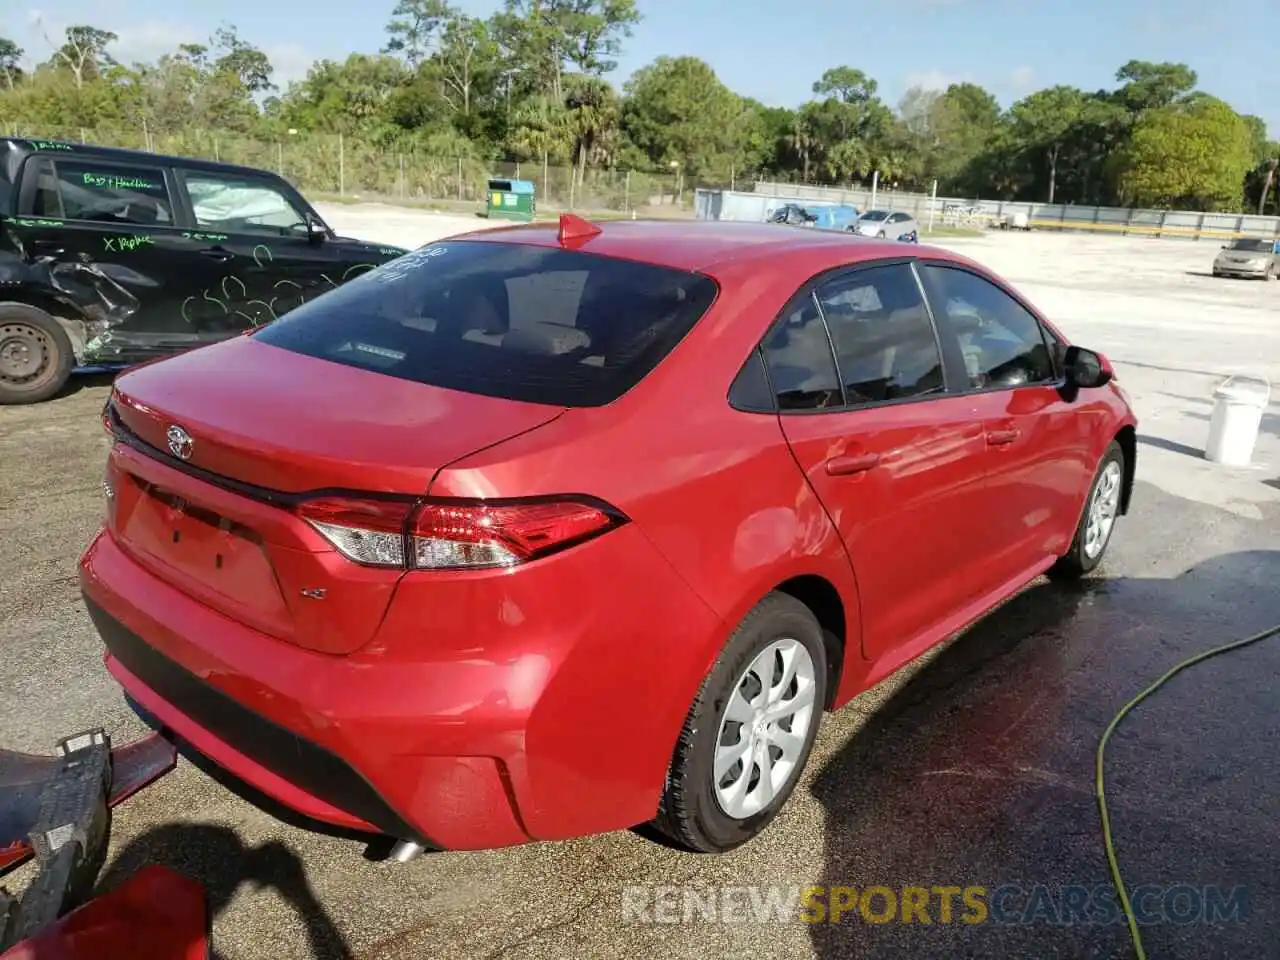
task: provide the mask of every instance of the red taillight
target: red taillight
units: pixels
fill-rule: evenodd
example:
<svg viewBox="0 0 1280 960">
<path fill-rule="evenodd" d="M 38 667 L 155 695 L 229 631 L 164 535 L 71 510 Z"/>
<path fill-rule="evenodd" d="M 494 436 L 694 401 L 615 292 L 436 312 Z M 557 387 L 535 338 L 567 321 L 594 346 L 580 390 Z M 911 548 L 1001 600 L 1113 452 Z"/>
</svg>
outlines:
<svg viewBox="0 0 1280 960">
<path fill-rule="evenodd" d="M 381 500 L 333 497 L 304 501 L 297 512 L 350 560 L 368 565 L 427 570 L 468 569 L 516 566 L 587 540 L 624 522 L 623 516 L 605 505 L 575 498 L 488 502 Z"/>
<path fill-rule="evenodd" d="M 421 569 L 442 569 L 476 567 L 509 566 L 528 561 L 579 542 L 616 525 L 617 517 L 599 506 L 573 500 L 499 504 L 455 504 L 426 502 L 416 511 L 410 525 L 414 567 Z"/>
</svg>

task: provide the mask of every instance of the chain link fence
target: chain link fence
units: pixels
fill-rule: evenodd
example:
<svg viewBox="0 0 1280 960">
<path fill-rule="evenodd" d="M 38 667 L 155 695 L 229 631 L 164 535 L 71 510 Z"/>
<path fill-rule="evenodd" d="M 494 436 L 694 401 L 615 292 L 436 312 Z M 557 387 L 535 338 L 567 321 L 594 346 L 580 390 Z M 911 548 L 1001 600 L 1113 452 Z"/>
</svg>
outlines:
<svg viewBox="0 0 1280 960">
<path fill-rule="evenodd" d="M 490 178 L 532 180 L 539 209 L 682 215 L 692 213 L 694 188 L 730 186 L 692 180 L 675 171 L 658 172 L 589 167 L 584 172 L 573 166 L 552 164 L 549 159 L 494 161 L 473 154 L 451 155 L 410 138 L 380 144 L 340 135 L 293 133 L 274 139 L 251 138 L 203 130 L 153 132 L 144 125 L 135 128 L 71 128 L 10 126 L 5 132 L 15 137 L 144 150 L 167 155 L 207 159 L 278 172 L 305 194 L 479 208 L 485 201 Z"/>
</svg>

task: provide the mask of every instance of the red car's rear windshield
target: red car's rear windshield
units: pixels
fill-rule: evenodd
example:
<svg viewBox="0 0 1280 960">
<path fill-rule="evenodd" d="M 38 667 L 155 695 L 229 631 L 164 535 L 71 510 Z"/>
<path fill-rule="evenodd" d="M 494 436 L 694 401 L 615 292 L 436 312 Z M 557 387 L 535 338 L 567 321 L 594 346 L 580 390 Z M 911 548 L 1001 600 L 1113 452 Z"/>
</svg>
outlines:
<svg viewBox="0 0 1280 960">
<path fill-rule="evenodd" d="M 617 398 L 645 377 L 690 330 L 715 299 L 716 282 L 701 274 L 579 252 L 521 244 L 448 240 L 427 245 L 362 275 L 297 308 L 253 335 L 260 341 L 295 352 L 408 380 L 500 398 L 573 407 L 603 405 Z"/>
</svg>

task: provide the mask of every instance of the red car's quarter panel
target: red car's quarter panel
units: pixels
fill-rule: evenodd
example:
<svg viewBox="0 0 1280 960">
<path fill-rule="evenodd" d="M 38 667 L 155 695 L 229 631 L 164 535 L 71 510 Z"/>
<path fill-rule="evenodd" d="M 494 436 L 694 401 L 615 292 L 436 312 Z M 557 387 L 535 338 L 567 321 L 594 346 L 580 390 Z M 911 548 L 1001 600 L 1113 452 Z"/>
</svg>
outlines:
<svg viewBox="0 0 1280 960">
<path fill-rule="evenodd" d="M 498 498 L 518 489 L 532 495 L 578 490 L 603 498 L 622 510 L 726 625 L 725 632 L 698 651 L 684 683 L 691 695 L 737 622 L 773 588 L 796 576 L 817 575 L 833 584 L 845 606 L 847 644 L 855 656 L 858 649 L 858 589 L 844 547 L 817 497 L 806 483 L 782 435 L 776 415 L 745 413 L 727 408 L 713 412 L 684 405 L 677 396 L 649 398 L 635 418 L 573 409 L 534 436 L 514 439 L 500 450 L 482 451 L 443 470 L 430 490 L 433 496 L 474 496 L 477 489 Z"/>
</svg>

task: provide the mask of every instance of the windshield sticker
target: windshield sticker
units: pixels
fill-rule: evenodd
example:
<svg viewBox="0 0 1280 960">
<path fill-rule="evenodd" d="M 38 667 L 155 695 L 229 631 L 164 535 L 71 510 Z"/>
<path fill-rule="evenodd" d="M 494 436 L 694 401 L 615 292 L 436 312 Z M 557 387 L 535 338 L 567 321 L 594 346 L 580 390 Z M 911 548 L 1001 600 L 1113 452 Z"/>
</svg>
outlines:
<svg viewBox="0 0 1280 960">
<path fill-rule="evenodd" d="M 124 236 L 110 237 L 104 238 L 105 250 L 113 252 L 124 252 L 131 251 L 143 246 L 154 246 L 154 237 L 147 235 Z"/>
<path fill-rule="evenodd" d="M 144 179 L 135 177 L 124 177 L 116 175 L 103 175 L 86 172 L 82 175 L 84 185 L 102 189 L 135 190 L 159 190 L 159 185 Z"/>
<path fill-rule="evenodd" d="M 429 260 L 448 254 L 449 247 L 427 246 L 403 255 L 383 265 L 372 275 L 381 283 L 391 283 L 399 280 L 407 276 Z"/>
<path fill-rule="evenodd" d="M 398 362 L 405 359 L 406 354 L 402 352 L 363 343 L 356 343 L 353 345 L 355 350 Z"/>
<path fill-rule="evenodd" d="M 29 140 L 28 143 L 34 150 L 41 151 L 50 151 L 54 150 L 72 152 L 74 149 L 71 145 L 53 141 L 33 140 Z"/>
<path fill-rule="evenodd" d="M 387 247 L 380 247 L 378 250 L 379 254 L 387 256 L 396 257 L 400 256 L 406 253 L 408 251 L 400 249 Z"/>
</svg>

